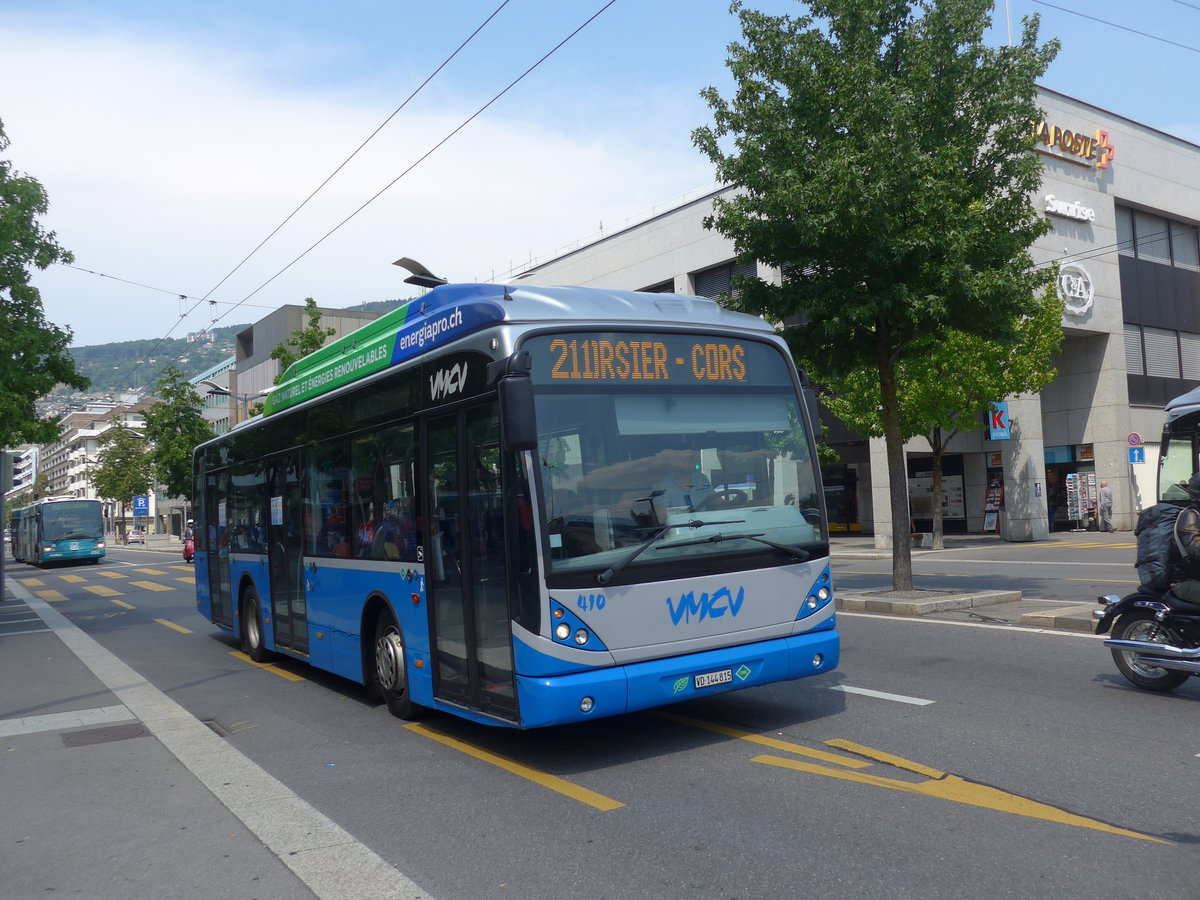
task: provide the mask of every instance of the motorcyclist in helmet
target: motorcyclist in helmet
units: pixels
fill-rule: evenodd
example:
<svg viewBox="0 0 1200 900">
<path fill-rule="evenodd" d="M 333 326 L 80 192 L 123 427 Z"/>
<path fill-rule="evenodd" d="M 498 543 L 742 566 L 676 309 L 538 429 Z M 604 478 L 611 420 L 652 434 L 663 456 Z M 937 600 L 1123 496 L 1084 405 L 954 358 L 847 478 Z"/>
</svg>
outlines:
<svg viewBox="0 0 1200 900">
<path fill-rule="evenodd" d="M 1200 471 L 1191 476 L 1186 485 L 1189 501 L 1181 510 L 1175 525 L 1175 529 L 1181 545 L 1186 574 L 1184 580 L 1172 586 L 1171 592 L 1182 599 L 1195 603 L 1200 603 Z"/>
</svg>

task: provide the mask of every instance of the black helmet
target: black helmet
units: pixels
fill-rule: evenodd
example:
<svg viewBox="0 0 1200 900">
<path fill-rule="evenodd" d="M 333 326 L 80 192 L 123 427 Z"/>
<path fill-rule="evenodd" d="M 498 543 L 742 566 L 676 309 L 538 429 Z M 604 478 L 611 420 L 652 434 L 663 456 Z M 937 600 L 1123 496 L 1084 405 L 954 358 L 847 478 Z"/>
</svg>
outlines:
<svg viewBox="0 0 1200 900">
<path fill-rule="evenodd" d="M 1200 499 L 1200 471 L 1191 476 L 1186 485 L 1186 488 L 1190 498 L 1195 499 Z"/>
</svg>

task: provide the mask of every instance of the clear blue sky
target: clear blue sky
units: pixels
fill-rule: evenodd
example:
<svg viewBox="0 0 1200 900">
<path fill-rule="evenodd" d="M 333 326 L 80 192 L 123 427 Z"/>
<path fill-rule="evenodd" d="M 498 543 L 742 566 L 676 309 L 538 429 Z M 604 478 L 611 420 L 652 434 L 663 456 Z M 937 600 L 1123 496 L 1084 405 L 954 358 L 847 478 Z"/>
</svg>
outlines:
<svg viewBox="0 0 1200 900">
<path fill-rule="evenodd" d="M 725 0 L 618 0 L 547 61 L 360 213 L 356 211 L 599 9 L 606 0 L 510 0 L 478 37 L 291 222 L 222 285 L 216 286 L 500 4 L 501 0 L 304 2 L 113 0 L 0 0 L 0 114 L 12 143 L 7 158 L 47 186 L 52 206 L 45 223 L 77 257 L 76 266 L 108 277 L 57 267 L 37 277 L 50 320 L 72 327 L 79 345 L 184 334 L 204 327 L 253 321 L 279 305 L 312 297 L 331 308 L 411 294 L 391 260 L 410 255 L 451 280 L 491 279 L 713 183 L 711 169 L 690 144 L 690 131 L 710 119 L 697 91 L 712 83 L 726 91 L 725 47 L 739 35 Z M 1200 0 L 1009 0 L 1015 34 L 1024 15 L 1040 14 L 1043 38 L 1060 37 L 1063 47 L 1043 85 L 1200 144 Z M 801 13 L 805 7 L 792 0 L 757 0 L 749 5 L 772 12 Z M 1006 4 L 998 0 L 992 39 L 1004 43 Z M 351 221 L 282 273 L 311 245 L 353 213 Z"/>
</svg>

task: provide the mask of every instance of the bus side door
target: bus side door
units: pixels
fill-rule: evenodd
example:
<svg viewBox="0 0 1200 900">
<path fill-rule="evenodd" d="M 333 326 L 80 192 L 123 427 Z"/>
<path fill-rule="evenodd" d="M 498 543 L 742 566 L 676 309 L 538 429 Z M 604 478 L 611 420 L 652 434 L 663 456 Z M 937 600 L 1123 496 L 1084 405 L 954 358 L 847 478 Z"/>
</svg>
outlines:
<svg viewBox="0 0 1200 900">
<path fill-rule="evenodd" d="M 504 499 L 501 490 L 501 455 L 497 404 L 493 401 L 429 420 L 426 430 L 427 495 L 424 502 L 426 575 L 432 613 L 432 641 L 435 659 L 435 696 L 511 720 L 517 715 L 504 535 Z"/>
<path fill-rule="evenodd" d="M 307 655 L 309 647 L 307 624 L 306 584 L 303 568 L 303 514 L 301 484 L 301 463 L 299 451 L 291 451 L 271 458 L 268 463 L 269 515 L 267 534 L 274 646 Z"/>
</svg>

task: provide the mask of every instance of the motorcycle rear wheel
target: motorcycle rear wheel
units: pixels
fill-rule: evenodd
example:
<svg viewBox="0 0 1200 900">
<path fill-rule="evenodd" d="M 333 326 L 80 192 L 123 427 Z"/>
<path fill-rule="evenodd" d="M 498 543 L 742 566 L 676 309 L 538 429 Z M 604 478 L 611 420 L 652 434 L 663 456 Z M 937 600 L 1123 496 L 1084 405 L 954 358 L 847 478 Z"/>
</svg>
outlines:
<svg viewBox="0 0 1200 900">
<path fill-rule="evenodd" d="M 1139 661 L 1137 653 L 1113 648 L 1112 653 L 1114 661 L 1123 676 L 1137 687 L 1152 691 L 1165 692 L 1175 689 L 1191 676 L 1187 673 L 1162 668 Z M 1117 639 L 1146 641 L 1183 646 L 1184 642 L 1179 633 L 1169 626 L 1157 622 L 1152 613 L 1139 611 L 1122 617 L 1113 630 L 1113 637 Z"/>
</svg>

